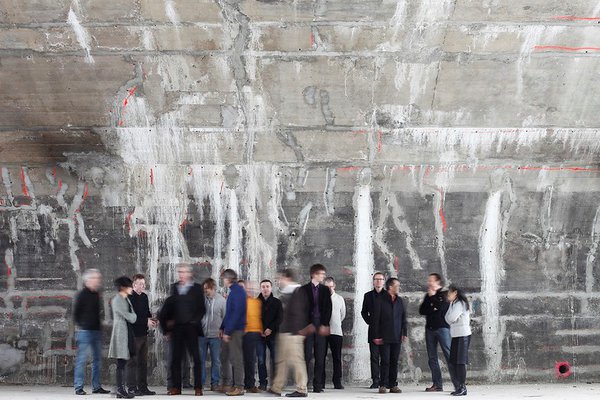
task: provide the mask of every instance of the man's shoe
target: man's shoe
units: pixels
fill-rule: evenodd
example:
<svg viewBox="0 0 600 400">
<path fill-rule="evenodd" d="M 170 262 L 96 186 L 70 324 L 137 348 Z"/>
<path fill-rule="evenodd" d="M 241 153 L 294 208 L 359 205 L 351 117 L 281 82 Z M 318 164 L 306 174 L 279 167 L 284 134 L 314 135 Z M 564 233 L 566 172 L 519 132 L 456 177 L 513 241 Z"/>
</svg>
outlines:
<svg viewBox="0 0 600 400">
<path fill-rule="evenodd" d="M 185 389 L 190 389 L 194 387 L 189 383 L 184 383 L 186 384 L 182 384 L 182 388 Z"/>
<path fill-rule="evenodd" d="M 259 388 L 258 389 L 263 392 L 267 391 L 267 387 L 262 385 L 261 385 L 257 387 Z"/>
<path fill-rule="evenodd" d="M 118 387 L 116 393 L 116 398 L 123 399 L 130 399 L 135 397 L 136 396 L 128 392 L 127 391 L 124 386 L 120 386 L 122 387 Z"/>
<path fill-rule="evenodd" d="M 94 389 L 92 391 L 93 394 L 108 394 L 111 392 L 107 390 L 106 390 L 101 387 L 100 388 Z"/>
<path fill-rule="evenodd" d="M 217 391 L 221 393 L 226 393 L 232 390 L 233 388 L 233 387 L 226 385 L 220 385 Z"/>
<path fill-rule="evenodd" d="M 87 395 L 87 393 L 82 389 L 77 389 L 75 392 L 76 395 Z"/>
<path fill-rule="evenodd" d="M 383 394 L 388 393 L 388 389 L 385 387 L 384 386 L 380 386 L 378 392 L 378 393 Z"/>
<path fill-rule="evenodd" d="M 341 390 L 345 389 L 343 388 L 345 387 L 341 384 L 334 384 L 334 389 Z"/>
<path fill-rule="evenodd" d="M 168 389 L 167 394 L 167 395 L 171 396 L 176 395 L 181 395 L 181 389 L 173 388 L 170 389 Z"/>
<path fill-rule="evenodd" d="M 219 390 L 219 386 L 217 385 L 212 385 L 211 383 L 210 390 L 211 391 L 217 391 Z"/>
<path fill-rule="evenodd" d="M 233 387 L 230 391 L 226 392 L 226 395 L 229 396 L 239 396 L 244 395 L 244 390 L 238 387 Z"/>
<path fill-rule="evenodd" d="M 443 392 L 443 388 L 439 387 L 435 386 L 437 385 L 432 385 L 432 386 L 425 389 L 426 392 Z"/>
<path fill-rule="evenodd" d="M 377 383 L 372 383 L 370 387 L 368 388 L 371 389 L 377 389 L 379 388 L 379 384 Z"/>
<path fill-rule="evenodd" d="M 466 396 L 467 394 L 467 390 L 466 386 L 463 386 L 456 391 L 451 393 L 451 395 L 456 396 Z"/>
<path fill-rule="evenodd" d="M 156 395 L 156 392 L 150 390 L 147 387 L 139 391 L 141 396 L 147 396 Z"/>
<path fill-rule="evenodd" d="M 201 388 L 195 388 L 195 396 L 203 396 L 203 389 Z"/>
<path fill-rule="evenodd" d="M 397 386 L 395 386 L 390 389 L 390 393 L 402 393 L 402 390 Z"/>
<path fill-rule="evenodd" d="M 323 393 L 324 391 L 324 389 L 322 388 L 317 387 L 313 387 L 313 393 Z"/>
<path fill-rule="evenodd" d="M 246 393 L 261 393 L 262 391 L 257 387 L 253 387 L 251 388 L 246 388 L 244 389 Z"/>
<path fill-rule="evenodd" d="M 276 396 L 281 396 L 281 393 L 273 391 L 272 389 L 268 389 L 266 392 L 271 395 Z"/>
<path fill-rule="evenodd" d="M 307 397 L 307 393 L 297 392 L 299 391 L 294 391 L 294 392 L 286 394 L 285 397 Z"/>
</svg>

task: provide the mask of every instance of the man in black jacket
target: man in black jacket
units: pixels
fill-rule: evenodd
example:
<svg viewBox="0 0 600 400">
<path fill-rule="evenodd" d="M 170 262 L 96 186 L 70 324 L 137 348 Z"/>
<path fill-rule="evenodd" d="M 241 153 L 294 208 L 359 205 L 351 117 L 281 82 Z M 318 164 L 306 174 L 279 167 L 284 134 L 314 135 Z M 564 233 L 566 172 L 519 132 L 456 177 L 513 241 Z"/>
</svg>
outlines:
<svg viewBox="0 0 600 400">
<path fill-rule="evenodd" d="M 398 368 L 398 362 L 400 353 L 401 343 L 407 341 L 407 321 L 405 309 L 402 300 L 399 296 L 400 282 L 395 278 L 389 278 L 386 282 L 386 287 L 387 291 L 382 293 L 376 300 L 373 315 L 374 335 L 376 339 L 372 340 L 375 344 L 380 345 L 381 363 L 381 369 L 379 393 L 387 393 L 388 389 L 392 393 L 401 393 L 397 380 Z"/>
<path fill-rule="evenodd" d="M 87 395 L 83 389 L 84 385 L 85 369 L 88 353 L 91 349 L 93 355 L 92 372 L 92 393 L 97 394 L 105 394 L 110 392 L 102 388 L 100 383 L 101 373 L 102 349 L 102 333 L 101 318 L 103 309 L 101 296 L 99 292 L 102 284 L 102 277 L 99 270 L 95 269 L 88 269 L 83 274 L 82 278 L 84 287 L 75 297 L 73 308 L 73 318 L 78 330 L 76 334 L 77 352 L 75 360 L 74 375 L 74 387 L 76 395 Z"/>
<path fill-rule="evenodd" d="M 447 363 L 449 359 L 451 339 L 449 326 L 445 320 L 445 315 L 449 306 L 447 299 L 447 292 L 443 290 L 443 286 L 442 277 L 436 273 L 429 274 L 427 283 L 428 291 L 420 307 L 420 314 L 426 316 L 426 342 L 429 366 L 432 374 L 432 386 L 426 389 L 427 392 L 439 392 L 443 391 L 443 381 L 438 359 L 437 348 L 438 342 Z"/>
<path fill-rule="evenodd" d="M 131 295 L 129 295 L 129 299 L 137 316 L 137 320 L 132 325 L 133 329 L 135 353 L 129 360 L 127 366 L 129 392 L 136 396 L 155 395 L 155 392 L 149 390 L 147 382 L 147 373 L 148 327 L 156 327 L 156 322 L 152 319 L 152 315 L 149 308 L 149 302 L 148 297 L 145 292 L 145 276 L 141 274 L 135 274 L 132 279 L 133 285 L 133 290 Z"/>
<path fill-rule="evenodd" d="M 373 290 L 366 293 L 364 295 L 361 312 L 361 315 L 363 319 L 368 326 L 368 338 L 370 354 L 370 363 L 372 382 L 370 389 L 376 389 L 379 387 L 380 373 L 380 346 L 376 345 L 372 340 L 376 338 L 373 335 L 374 327 L 372 323 L 372 318 L 376 299 L 383 291 L 385 283 L 385 278 L 384 274 L 380 272 L 376 272 L 373 276 Z"/>
<path fill-rule="evenodd" d="M 258 371 L 259 375 L 259 389 L 266 392 L 268 382 L 267 378 L 266 357 L 266 350 L 269 349 L 271 364 L 271 383 L 273 379 L 275 367 L 275 357 L 276 339 L 282 319 L 283 310 L 281 301 L 273 296 L 272 291 L 272 282 L 268 279 L 261 281 L 260 285 L 261 293 L 257 296 L 262 303 L 262 325 L 263 329 L 262 340 L 258 342 L 256 350 L 257 354 Z"/>
<path fill-rule="evenodd" d="M 309 319 L 315 327 L 315 333 L 307 336 L 305 342 L 305 359 L 309 376 L 311 370 L 310 366 L 314 354 L 313 387 L 313 392 L 318 393 L 323 392 L 324 384 L 324 373 L 326 354 L 326 338 L 329 334 L 329 325 L 332 311 L 331 292 L 323 283 L 326 276 L 326 268 L 320 264 L 314 264 L 310 269 L 311 282 L 301 287 L 308 299 L 308 311 Z"/>
<path fill-rule="evenodd" d="M 187 264 L 178 264 L 177 269 L 179 281 L 171 285 L 171 294 L 174 298 L 174 324 L 170 340 L 172 347 L 173 355 L 171 364 L 173 387 L 168 389 L 168 395 L 175 395 L 181 394 L 182 381 L 181 370 L 182 359 L 186 349 L 191 356 L 193 361 L 195 395 L 202 396 L 201 370 L 198 337 L 203 335 L 201 323 L 205 313 L 204 293 L 201 285 L 193 281 L 191 267 Z"/>
</svg>

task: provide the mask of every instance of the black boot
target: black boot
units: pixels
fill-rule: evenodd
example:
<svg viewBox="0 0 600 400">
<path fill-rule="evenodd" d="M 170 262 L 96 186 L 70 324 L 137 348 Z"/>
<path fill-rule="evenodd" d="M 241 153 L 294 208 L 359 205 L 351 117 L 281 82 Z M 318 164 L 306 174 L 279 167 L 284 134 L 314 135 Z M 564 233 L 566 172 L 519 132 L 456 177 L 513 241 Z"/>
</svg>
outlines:
<svg viewBox="0 0 600 400">
<path fill-rule="evenodd" d="M 128 393 L 124 386 L 119 386 L 117 387 L 116 398 L 119 398 L 130 399 L 135 397 L 135 395 Z"/>
</svg>

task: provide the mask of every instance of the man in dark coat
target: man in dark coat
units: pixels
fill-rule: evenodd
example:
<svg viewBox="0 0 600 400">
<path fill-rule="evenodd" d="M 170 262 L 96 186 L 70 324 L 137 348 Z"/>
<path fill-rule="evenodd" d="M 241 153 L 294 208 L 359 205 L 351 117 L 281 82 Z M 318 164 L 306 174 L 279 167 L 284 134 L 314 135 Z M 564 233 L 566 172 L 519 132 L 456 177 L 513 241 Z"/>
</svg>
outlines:
<svg viewBox="0 0 600 400">
<path fill-rule="evenodd" d="M 400 282 L 395 278 L 389 278 L 386 282 L 386 289 L 388 290 L 376 299 L 373 317 L 374 333 L 375 338 L 373 342 L 380 346 L 381 362 L 381 369 L 379 393 L 387 393 L 388 389 L 392 393 L 401 393 L 397 380 L 399 355 L 400 353 L 401 343 L 407 341 L 407 321 L 405 309 L 402 300 L 399 296 Z"/>
<path fill-rule="evenodd" d="M 171 285 L 171 295 L 174 299 L 174 324 L 170 340 L 172 347 L 173 354 L 171 366 L 173 381 L 173 387 L 168 389 L 168 395 L 174 395 L 181 394 L 182 380 L 181 365 L 186 348 L 193 361 L 195 395 L 202 396 L 201 367 L 198 340 L 198 336 L 203 336 L 202 327 L 202 322 L 205 312 L 204 293 L 201 285 L 193 281 L 191 267 L 187 264 L 178 264 L 177 269 L 179 281 Z"/>
<path fill-rule="evenodd" d="M 262 303 L 262 326 L 263 330 L 262 339 L 257 346 L 257 355 L 259 379 L 259 389 L 266 392 L 268 383 L 267 377 L 266 358 L 267 347 L 269 349 L 271 364 L 271 382 L 273 382 L 275 369 L 276 349 L 276 339 L 283 316 L 282 302 L 272 294 L 272 282 L 269 280 L 263 280 L 260 284 L 261 293 L 257 296 Z"/>
<path fill-rule="evenodd" d="M 372 340 L 376 338 L 373 335 L 374 327 L 372 323 L 372 319 L 376 298 L 384 291 L 385 279 L 384 273 L 376 272 L 373 276 L 373 290 L 366 293 L 364 295 L 361 312 L 361 315 L 363 319 L 368 326 L 368 338 L 370 354 L 370 363 L 372 382 L 370 389 L 375 389 L 379 387 L 380 369 L 380 346 L 376 345 Z"/>
<path fill-rule="evenodd" d="M 305 342 L 305 360 L 310 378 L 311 362 L 314 355 L 313 386 L 313 392 L 318 393 L 323 392 L 324 384 L 324 371 L 327 346 L 326 338 L 329 334 L 329 327 L 332 311 L 331 293 L 328 287 L 323 284 L 326 274 L 326 268 L 320 264 L 314 264 L 310 269 L 311 281 L 301 287 L 308 299 L 308 307 L 307 312 L 310 320 L 315 328 L 315 333 L 307 336 Z"/>
</svg>

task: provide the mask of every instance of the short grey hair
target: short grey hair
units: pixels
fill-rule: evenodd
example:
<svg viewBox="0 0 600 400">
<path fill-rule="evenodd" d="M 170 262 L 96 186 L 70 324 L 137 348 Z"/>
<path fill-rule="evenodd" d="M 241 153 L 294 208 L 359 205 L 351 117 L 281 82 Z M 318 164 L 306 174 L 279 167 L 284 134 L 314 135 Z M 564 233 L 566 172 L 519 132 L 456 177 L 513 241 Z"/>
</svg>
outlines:
<svg viewBox="0 0 600 400">
<path fill-rule="evenodd" d="M 176 270 L 185 269 L 189 272 L 192 272 L 192 267 L 187 263 L 178 263 L 176 266 Z"/>
<path fill-rule="evenodd" d="M 101 275 L 101 273 L 98 269 L 92 268 L 84 271 L 82 278 L 83 282 L 86 282 L 91 278 L 96 275 Z"/>
</svg>

